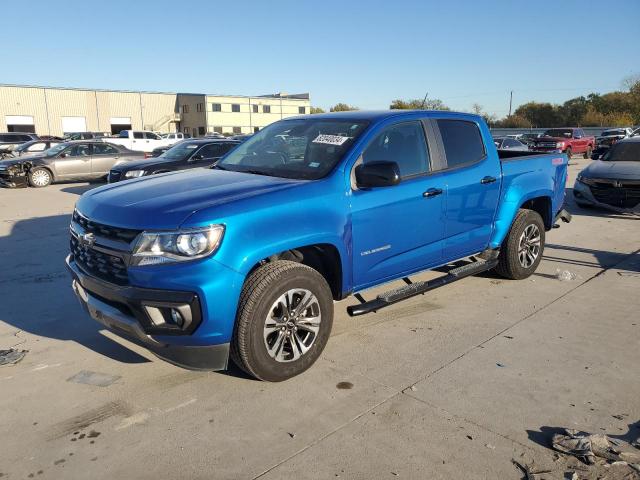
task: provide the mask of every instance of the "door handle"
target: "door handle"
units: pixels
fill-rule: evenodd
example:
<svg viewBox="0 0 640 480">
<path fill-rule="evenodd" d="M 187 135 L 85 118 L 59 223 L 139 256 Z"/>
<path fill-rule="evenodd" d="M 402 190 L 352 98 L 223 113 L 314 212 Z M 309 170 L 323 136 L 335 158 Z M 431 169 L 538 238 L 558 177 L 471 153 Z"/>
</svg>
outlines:
<svg viewBox="0 0 640 480">
<path fill-rule="evenodd" d="M 483 184 L 487 184 L 494 183 L 496 180 L 496 178 L 491 176 L 486 176 L 482 178 L 480 183 Z"/>
<path fill-rule="evenodd" d="M 428 198 L 434 197 L 439 195 L 443 193 L 443 190 L 438 188 L 431 188 L 429 189 L 423 193 L 423 197 Z"/>
</svg>

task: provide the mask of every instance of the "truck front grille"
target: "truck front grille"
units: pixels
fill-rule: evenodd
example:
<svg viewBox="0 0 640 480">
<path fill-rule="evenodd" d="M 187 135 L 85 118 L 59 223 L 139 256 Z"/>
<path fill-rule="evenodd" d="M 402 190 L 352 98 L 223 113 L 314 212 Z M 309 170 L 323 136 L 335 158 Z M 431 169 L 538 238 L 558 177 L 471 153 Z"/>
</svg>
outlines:
<svg viewBox="0 0 640 480">
<path fill-rule="evenodd" d="M 104 237 L 109 239 L 130 242 L 136 238 L 141 231 L 139 230 L 129 229 L 105 225 L 90 220 L 82 215 L 76 210 L 73 214 L 73 221 L 79 225 L 88 233 L 92 233 L 97 236 Z"/>
<path fill-rule="evenodd" d="M 535 148 L 553 148 L 553 149 L 557 148 L 555 142 L 543 142 L 535 144 Z"/>
<path fill-rule="evenodd" d="M 75 235 L 71 235 L 70 246 L 72 256 L 77 265 L 88 274 L 114 284 L 123 285 L 128 284 L 128 277 L 125 259 L 117 254 L 110 254 L 99 250 L 90 246 L 82 244 Z"/>
<path fill-rule="evenodd" d="M 640 204 L 640 181 L 624 181 L 604 179 L 594 179 L 589 182 L 590 190 L 595 199 L 602 203 L 621 208 L 633 208 Z"/>
</svg>

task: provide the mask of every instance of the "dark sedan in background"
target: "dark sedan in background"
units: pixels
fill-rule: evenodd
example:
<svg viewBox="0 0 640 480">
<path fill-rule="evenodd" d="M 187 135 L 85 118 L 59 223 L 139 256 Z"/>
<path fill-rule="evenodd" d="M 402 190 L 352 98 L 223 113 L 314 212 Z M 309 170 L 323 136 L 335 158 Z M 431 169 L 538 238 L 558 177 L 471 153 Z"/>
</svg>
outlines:
<svg viewBox="0 0 640 480">
<path fill-rule="evenodd" d="M 640 136 L 618 141 L 602 155 L 596 153 L 592 157 L 594 161 L 578 175 L 573 191 L 574 199 L 579 206 L 599 206 L 620 210 L 640 212 Z"/>
<path fill-rule="evenodd" d="M 37 155 L 33 155 L 0 161 L 0 185 L 7 187 L 45 187 L 56 181 L 89 180 L 105 178 L 112 167 L 117 164 L 143 158 L 145 153 L 131 151 L 119 145 L 105 143 L 99 140 L 75 141 L 61 143 Z"/>
<path fill-rule="evenodd" d="M 111 169 L 108 178 L 109 183 L 155 174 L 201 167 L 209 167 L 214 164 L 229 151 L 241 142 L 226 139 L 204 138 L 203 139 L 185 140 L 173 146 L 158 157 L 118 165 Z"/>
</svg>

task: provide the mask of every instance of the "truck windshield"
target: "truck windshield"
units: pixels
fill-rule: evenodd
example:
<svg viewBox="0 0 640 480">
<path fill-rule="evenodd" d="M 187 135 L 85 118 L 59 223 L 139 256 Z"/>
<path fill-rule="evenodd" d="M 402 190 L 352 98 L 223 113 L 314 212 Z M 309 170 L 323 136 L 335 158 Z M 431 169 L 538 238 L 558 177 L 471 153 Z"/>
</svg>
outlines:
<svg viewBox="0 0 640 480">
<path fill-rule="evenodd" d="M 337 164 L 348 149 L 367 127 L 368 122 L 330 119 L 305 119 L 279 121 L 266 127 L 229 153 L 216 166 L 221 169 L 289 178 L 314 180 L 326 176 Z"/>
<path fill-rule="evenodd" d="M 619 142 L 612 146 L 606 154 L 602 158 L 603 161 L 631 161 L 640 162 L 640 142 Z"/>
<path fill-rule="evenodd" d="M 567 138 L 571 138 L 572 136 L 572 130 L 570 129 L 552 129 L 544 131 L 544 135 L 546 136 L 559 138 L 562 137 Z"/>
</svg>

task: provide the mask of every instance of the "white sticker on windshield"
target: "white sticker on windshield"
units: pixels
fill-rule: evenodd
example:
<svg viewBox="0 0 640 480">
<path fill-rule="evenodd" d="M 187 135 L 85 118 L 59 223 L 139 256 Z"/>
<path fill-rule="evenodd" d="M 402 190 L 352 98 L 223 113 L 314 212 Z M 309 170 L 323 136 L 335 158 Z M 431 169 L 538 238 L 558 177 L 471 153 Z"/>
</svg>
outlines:
<svg viewBox="0 0 640 480">
<path fill-rule="evenodd" d="M 313 143 L 317 143 L 333 145 L 342 145 L 352 137 L 347 137 L 335 135 L 319 134 L 313 141 Z"/>
<path fill-rule="evenodd" d="M 198 147 L 198 145 L 196 144 L 194 145 L 187 145 L 187 147 L 185 148 L 190 149 L 194 149 Z"/>
<path fill-rule="evenodd" d="M 312 168 L 316 168 L 320 166 L 320 163 L 318 162 L 312 162 L 308 165 Z"/>
</svg>

